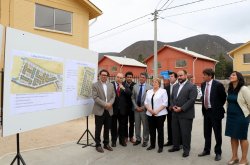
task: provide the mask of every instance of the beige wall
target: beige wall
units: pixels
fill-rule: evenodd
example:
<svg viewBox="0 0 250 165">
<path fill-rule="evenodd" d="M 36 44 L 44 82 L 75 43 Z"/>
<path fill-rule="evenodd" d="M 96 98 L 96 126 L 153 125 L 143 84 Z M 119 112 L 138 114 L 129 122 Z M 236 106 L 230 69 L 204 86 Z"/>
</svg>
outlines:
<svg viewBox="0 0 250 165">
<path fill-rule="evenodd" d="M 250 53 L 250 44 L 248 45 L 247 45 L 241 49 L 236 52 L 235 53 L 233 57 L 234 58 L 233 63 L 233 69 L 239 71 L 239 72 L 244 71 L 249 71 L 250 73 L 250 64 L 244 64 L 243 61 L 243 54 Z"/>
</svg>

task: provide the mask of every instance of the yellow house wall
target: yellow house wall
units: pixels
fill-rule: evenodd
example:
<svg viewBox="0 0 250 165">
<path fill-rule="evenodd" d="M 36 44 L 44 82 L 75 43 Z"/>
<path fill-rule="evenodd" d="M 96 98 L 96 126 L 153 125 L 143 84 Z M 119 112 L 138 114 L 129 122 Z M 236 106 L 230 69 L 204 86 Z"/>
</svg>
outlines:
<svg viewBox="0 0 250 165">
<path fill-rule="evenodd" d="M 78 46 L 88 48 L 89 43 L 88 42 L 88 38 L 89 30 L 88 26 L 89 20 L 89 10 L 80 3 L 79 0 L 0 0 L 0 23 L 6 26 L 18 29 L 36 34 L 57 40 Z M 35 4 L 37 3 L 43 5 L 60 9 L 67 11 L 72 12 L 72 33 L 70 34 L 61 32 L 57 32 L 44 29 L 40 29 L 35 27 Z M 3 65 L 3 59 L 0 63 L 1 69 Z"/>
<path fill-rule="evenodd" d="M 244 64 L 243 58 L 243 54 L 250 53 L 250 45 L 246 45 L 245 47 L 236 52 L 235 52 L 234 56 L 233 65 L 234 70 L 242 72 L 240 71 L 250 71 L 250 64 Z"/>
</svg>

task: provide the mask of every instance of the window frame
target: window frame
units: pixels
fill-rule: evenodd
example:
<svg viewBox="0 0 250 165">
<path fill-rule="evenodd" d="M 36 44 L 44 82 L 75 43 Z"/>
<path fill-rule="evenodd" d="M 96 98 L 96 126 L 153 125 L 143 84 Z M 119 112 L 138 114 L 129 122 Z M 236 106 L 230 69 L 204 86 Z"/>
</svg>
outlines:
<svg viewBox="0 0 250 165">
<path fill-rule="evenodd" d="M 250 59 L 249 62 L 245 62 L 245 55 L 246 55 L 250 56 L 250 53 L 244 53 L 243 56 L 243 64 L 250 64 Z"/>
<path fill-rule="evenodd" d="M 187 60 L 183 59 L 176 59 L 175 62 L 175 68 L 183 68 L 187 67 L 188 63 L 187 64 Z M 185 64 L 187 65 L 183 66 L 177 66 L 177 61 L 181 61 L 179 60 L 185 61 Z"/>
<path fill-rule="evenodd" d="M 65 10 L 49 6 L 43 5 L 44 4 L 35 3 L 34 21 L 34 29 L 39 30 L 47 31 L 52 32 L 64 34 L 73 35 L 73 12 L 72 12 Z M 54 29 L 50 29 L 42 27 L 40 27 L 36 26 L 36 18 L 37 6 L 41 6 L 45 7 L 50 8 L 53 10 L 53 23 Z M 71 26 L 70 28 L 71 32 L 68 32 L 55 29 L 55 21 L 56 23 L 55 16 L 55 12 L 56 10 L 60 10 L 65 12 L 70 13 L 70 19 L 71 23 L 70 21 Z"/>
</svg>

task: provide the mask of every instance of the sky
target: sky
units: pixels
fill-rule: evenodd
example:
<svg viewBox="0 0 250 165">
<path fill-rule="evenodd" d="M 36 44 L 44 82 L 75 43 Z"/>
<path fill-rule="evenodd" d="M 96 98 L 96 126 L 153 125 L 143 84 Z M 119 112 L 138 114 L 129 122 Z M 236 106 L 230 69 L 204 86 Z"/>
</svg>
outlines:
<svg viewBox="0 0 250 165">
<path fill-rule="evenodd" d="M 94 51 L 101 53 L 102 52 L 120 52 L 130 45 L 138 41 L 145 40 L 154 40 L 154 22 L 152 13 L 156 10 L 162 9 L 158 12 L 157 27 L 157 40 L 164 42 L 172 42 L 181 40 L 193 36 L 201 34 L 217 35 L 225 39 L 231 43 L 244 43 L 250 40 L 250 0 L 205 0 L 188 5 L 180 6 L 198 0 L 89 0 L 95 5 L 104 13 L 102 15 L 90 21 L 89 34 L 89 48 Z M 230 5 L 226 5 L 224 4 L 235 3 Z M 118 28 L 114 28 L 121 25 L 124 25 Z M 197 11 L 202 9 L 202 11 L 197 12 Z M 137 18 L 143 17 L 140 19 Z"/>
</svg>

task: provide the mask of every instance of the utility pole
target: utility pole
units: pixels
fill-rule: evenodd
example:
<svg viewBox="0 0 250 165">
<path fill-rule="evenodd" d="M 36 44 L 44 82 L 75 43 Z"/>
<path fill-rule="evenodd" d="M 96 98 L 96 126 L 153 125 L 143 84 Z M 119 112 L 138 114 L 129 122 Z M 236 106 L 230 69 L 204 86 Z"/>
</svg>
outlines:
<svg viewBox="0 0 250 165">
<path fill-rule="evenodd" d="M 158 76 L 158 68 L 157 53 L 157 26 L 158 12 L 156 9 L 154 13 L 153 12 L 154 16 L 154 76 L 152 77 L 157 78 Z"/>
</svg>

